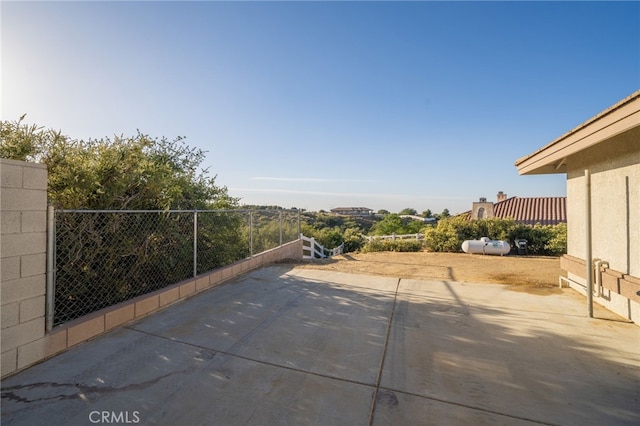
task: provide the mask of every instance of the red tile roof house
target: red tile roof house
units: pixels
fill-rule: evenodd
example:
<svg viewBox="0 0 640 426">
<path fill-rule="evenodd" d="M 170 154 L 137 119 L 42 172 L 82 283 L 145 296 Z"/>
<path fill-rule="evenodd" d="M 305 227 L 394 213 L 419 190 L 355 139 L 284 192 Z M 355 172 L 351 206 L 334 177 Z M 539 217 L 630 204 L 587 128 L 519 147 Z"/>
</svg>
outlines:
<svg viewBox="0 0 640 426">
<path fill-rule="evenodd" d="M 640 325 L 640 90 L 629 96 L 533 153 L 517 160 L 515 164 L 520 175 L 545 174 L 567 174 L 567 254 L 561 258 L 561 267 L 566 273 L 569 286 L 587 296 L 587 316 L 593 316 L 593 301 Z"/>
<path fill-rule="evenodd" d="M 501 191 L 497 195 L 497 202 L 495 203 L 486 200 L 486 198 L 480 198 L 478 202 L 473 202 L 472 210 L 462 214 L 471 219 L 502 218 L 510 218 L 519 223 L 530 225 L 534 225 L 538 223 L 542 225 L 556 225 L 560 223 L 566 223 L 567 219 L 566 212 L 566 197 L 515 197 L 507 198 L 506 194 Z"/>
</svg>

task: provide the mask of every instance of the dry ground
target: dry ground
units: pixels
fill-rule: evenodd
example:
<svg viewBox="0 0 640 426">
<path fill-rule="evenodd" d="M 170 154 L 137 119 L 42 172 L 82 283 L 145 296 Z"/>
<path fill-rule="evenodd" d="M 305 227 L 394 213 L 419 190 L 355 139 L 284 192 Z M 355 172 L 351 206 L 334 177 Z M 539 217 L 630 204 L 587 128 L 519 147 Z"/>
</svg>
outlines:
<svg viewBox="0 0 640 426">
<path fill-rule="evenodd" d="M 405 253 L 389 252 L 375 252 L 373 253 L 351 253 L 327 259 L 304 261 L 296 266 L 301 268 L 320 269 L 352 273 L 369 274 L 429 280 L 436 279 L 482 283 L 499 283 L 512 285 L 514 290 L 540 293 L 555 292 L 558 287 L 558 278 L 561 273 L 558 257 L 519 256 L 497 256 L 454 253 L 412 252 Z"/>
</svg>

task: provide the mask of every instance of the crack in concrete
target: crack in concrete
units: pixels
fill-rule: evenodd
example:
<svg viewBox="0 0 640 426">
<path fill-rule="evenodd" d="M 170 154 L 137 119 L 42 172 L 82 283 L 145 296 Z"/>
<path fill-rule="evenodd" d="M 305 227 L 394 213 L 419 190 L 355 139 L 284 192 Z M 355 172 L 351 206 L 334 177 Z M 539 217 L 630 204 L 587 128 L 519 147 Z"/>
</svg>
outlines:
<svg viewBox="0 0 640 426">
<path fill-rule="evenodd" d="M 396 307 L 401 278 L 398 278 L 397 282 L 390 316 L 389 317 L 382 355 L 372 399 L 368 425 L 372 426 L 374 418 L 382 376 L 383 369 L 388 347 L 394 315 Z"/>
<path fill-rule="evenodd" d="M 186 374 L 194 370 L 195 366 L 189 368 L 172 372 L 166 374 L 141 383 L 134 383 L 120 387 L 88 385 L 80 383 L 35 382 L 37 383 L 24 384 L 3 388 L 1 394 L 2 399 L 25 403 L 29 403 L 56 400 L 66 400 L 85 399 L 91 396 L 103 396 L 101 395 L 134 390 L 142 390 L 156 384 L 162 380 L 173 375 L 182 374 Z M 46 397 L 36 398 L 31 399 L 20 395 L 20 391 L 27 392 L 33 390 L 47 388 L 68 388 L 73 392 L 68 394 L 58 394 Z"/>
<path fill-rule="evenodd" d="M 399 278 L 397 284 L 391 312 L 388 323 L 381 361 L 372 399 L 369 420 L 369 426 L 373 425 L 376 408 L 378 404 L 392 408 L 395 408 L 400 404 L 396 394 L 398 393 L 433 401 L 457 406 L 514 419 L 522 420 L 538 424 L 549 426 L 558 426 L 552 423 L 549 423 L 534 419 L 513 415 L 484 408 L 460 403 L 448 400 L 416 394 L 391 388 L 381 387 L 381 380 L 391 332 L 396 309 L 400 283 L 402 279 Z M 464 316 L 471 316 L 468 308 L 462 303 L 448 283 L 445 283 L 456 299 L 462 308 L 458 313 Z"/>
<path fill-rule="evenodd" d="M 419 398 L 445 404 L 452 405 L 469 409 L 479 411 L 510 418 L 547 426 L 560 426 L 560 425 L 526 417 L 514 415 L 494 410 L 444 399 L 431 396 L 427 396 L 397 389 L 382 387 L 380 389 L 381 396 L 379 399 L 382 404 L 397 406 L 397 398 L 396 393 Z M 393 398 L 388 394 L 394 394 Z"/>
</svg>

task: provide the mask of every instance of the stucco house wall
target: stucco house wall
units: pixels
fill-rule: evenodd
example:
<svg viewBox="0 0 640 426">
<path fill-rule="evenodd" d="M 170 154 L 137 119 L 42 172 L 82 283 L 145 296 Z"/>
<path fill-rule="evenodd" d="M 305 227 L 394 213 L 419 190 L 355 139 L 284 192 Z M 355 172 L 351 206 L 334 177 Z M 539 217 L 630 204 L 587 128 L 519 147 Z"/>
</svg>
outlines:
<svg viewBox="0 0 640 426">
<path fill-rule="evenodd" d="M 640 209 L 640 166 L 638 165 L 640 152 L 640 127 L 617 136 L 605 145 L 598 145 L 576 154 L 567 170 L 567 195 L 571 203 L 567 213 L 568 217 L 568 254 L 583 259 L 586 255 L 585 232 L 585 169 L 590 169 L 591 177 L 592 250 L 593 257 L 608 261 L 611 269 L 640 278 Z"/>
<path fill-rule="evenodd" d="M 516 161 L 516 165 L 520 174 L 550 174 L 567 173 L 567 199 L 568 253 L 561 258 L 561 267 L 566 273 L 569 285 L 578 292 L 587 295 L 587 262 L 591 263 L 589 270 L 592 271 L 593 301 L 640 325 L 640 90 L 629 96 L 533 153 Z M 587 248 L 587 190 L 586 169 L 590 173 L 591 255 L 590 260 Z"/>
<path fill-rule="evenodd" d="M 568 209 L 568 255 L 580 259 L 586 259 L 586 226 L 585 222 L 586 206 L 585 198 L 586 194 L 585 169 L 589 169 L 591 176 L 591 208 L 592 258 L 608 261 L 608 267 L 594 272 L 594 279 L 599 279 L 603 282 L 613 280 L 613 289 L 605 287 L 595 301 L 622 316 L 640 325 L 640 304 L 633 288 L 623 291 L 619 286 L 635 282 L 634 277 L 640 277 L 640 168 L 638 164 L 640 152 L 640 127 L 612 138 L 607 145 L 598 145 L 576 154 L 567 171 L 567 195 L 569 200 L 573 200 Z M 573 288 L 586 296 L 585 264 L 581 261 L 575 272 L 571 267 L 566 268 L 568 277 Z"/>
</svg>

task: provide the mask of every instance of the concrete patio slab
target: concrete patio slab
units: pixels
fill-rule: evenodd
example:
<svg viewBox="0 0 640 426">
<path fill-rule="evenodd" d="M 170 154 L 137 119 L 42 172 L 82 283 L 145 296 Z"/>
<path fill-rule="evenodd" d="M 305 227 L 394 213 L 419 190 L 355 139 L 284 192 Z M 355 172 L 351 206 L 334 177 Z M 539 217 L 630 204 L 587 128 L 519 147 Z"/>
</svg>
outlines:
<svg viewBox="0 0 640 426">
<path fill-rule="evenodd" d="M 2 425 L 89 425 L 93 424 L 286 425 L 460 425 L 475 424 L 628 425 L 640 423 L 640 328 L 599 311 L 600 319 L 586 319 L 584 299 L 570 290 L 533 294 L 513 291 L 510 286 L 439 281 L 422 281 L 276 266 L 260 269 L 107 334 L 2 381 Z"/>
<path fill-rule="evenodd" d="M 381 389 L 394 390 L 485 411 L 546 424 L 624 424 L 625 419 L 640 419 L 640 391 L 639 370 L 640 330 L 636 325 L 619 323 L 609 320 L 585 318 L 585 299 L 568 290 L 536 295 L 513 291 L 511 287 L 501 285 L 401 280 L 381 383 Z M 604 317 L 611 318 L 611 314 L 599 311 Z"/>
</svg>

